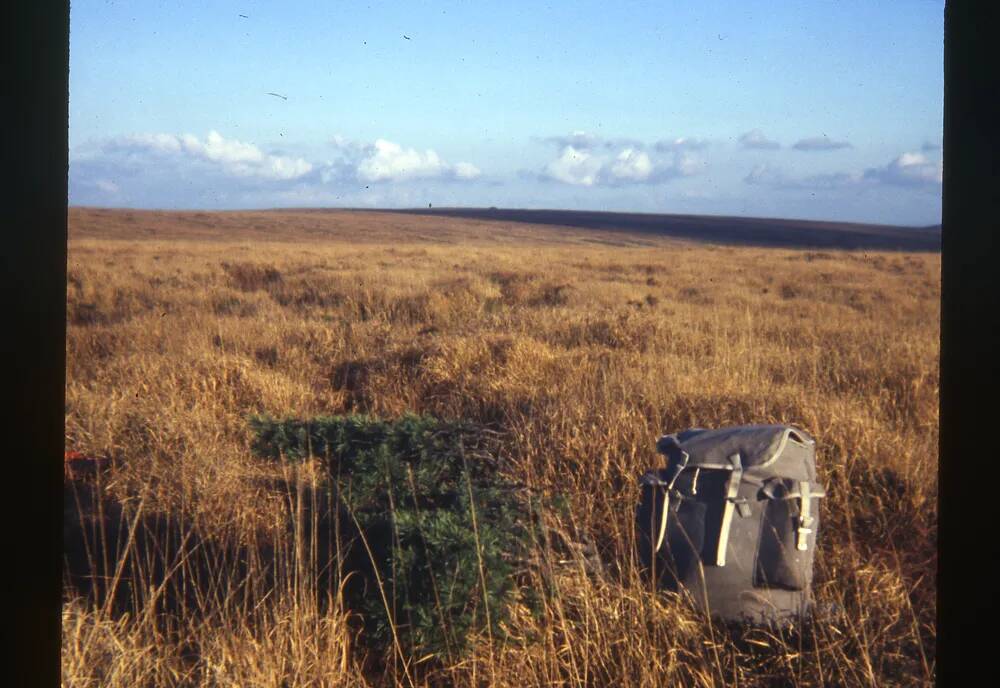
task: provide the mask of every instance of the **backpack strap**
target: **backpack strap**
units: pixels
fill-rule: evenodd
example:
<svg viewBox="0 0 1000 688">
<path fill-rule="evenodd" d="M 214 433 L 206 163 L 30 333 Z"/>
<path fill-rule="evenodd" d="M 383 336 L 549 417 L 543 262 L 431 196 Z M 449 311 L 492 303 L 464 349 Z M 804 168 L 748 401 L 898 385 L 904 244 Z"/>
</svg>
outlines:
<svg viewBox="0 0 1000 688">
<path fill-rule="evenodd" d="M 661 509 L 661 515 L 656 542 L 654 548 L 654 552 L 658 552 L 662 545 L 666 533 L 667 517 L 669 505 L 669 495 L 670 489 L 666 486 L 663 490 L 663 499 Z"/>
<path fill-rule="evenodd" d="M 650 484 L 662 489 L 663 495 L 660 518 L 657 530 L 654 553 L 659 551 L 665 537 L 669 504 L 669 494 L 680 474 L 686 466 L 690 458 L 689 453 L 682 451 L 673 436 L 665 436 L 660 443 L 679 450 L 680 457 L 669 471 L 669 480 L 658 479 L 655 483 L 649 480 Z"/>
<path fill-rule="evenodd" d="M 796 532 L 796 546 L 798 550 L 803 551 L 807 550 L 807 544 L 808 534 L 812 532 L 811 526 L 813 525 L 815 519 L 811 516 L 810 509 L 812 496 L 821 496 L 823 492 L 813 493 L 810 488 L 810 483 L 807 481 L 800 481 L 799 486 L 800 514 L 798 520 L 799 523 Z"/>
<path fill-rule="evenodd" d="M 724 503 L 722 519 L 715 561 L 716 566 L 725 566 L 726 560 L 726 552 L 734 509 L 738 506 L 741 517 L 748 517 L 751 512 L 746 500 L 738 498 L 739 487 L 743 477 L 743 469 L 740 454 L 736 453 L 727 458 L 732 467 L 727 483 L 727 492 Z"/>
</svg>

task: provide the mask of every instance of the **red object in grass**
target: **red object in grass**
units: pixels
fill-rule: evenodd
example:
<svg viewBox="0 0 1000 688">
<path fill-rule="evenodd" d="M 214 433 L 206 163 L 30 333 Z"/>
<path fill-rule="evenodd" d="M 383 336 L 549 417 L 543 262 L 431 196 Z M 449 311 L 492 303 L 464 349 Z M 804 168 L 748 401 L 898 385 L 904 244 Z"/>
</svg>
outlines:
<svg viewBox="0 0 1000 688">
<path fill-rule="evenodd" d="M 71 450 L 65 452 L 64 461 L 64 476 L 68 479 L 82 479 L 88 477 L 94 476 L 100 471 L 104 470 L 110 464 L 109 459 L 102 457 L 96 457 L 88 456 L 80 452 Z"/>
</svg>

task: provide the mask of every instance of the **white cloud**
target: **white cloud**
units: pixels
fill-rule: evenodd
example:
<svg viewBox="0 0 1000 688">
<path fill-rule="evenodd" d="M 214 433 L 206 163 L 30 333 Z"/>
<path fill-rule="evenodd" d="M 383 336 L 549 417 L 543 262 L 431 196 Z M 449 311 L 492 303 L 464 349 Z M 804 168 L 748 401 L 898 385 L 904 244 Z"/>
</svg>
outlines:
<svg viewBox="0 0 1000 688">
<path fill-rule="evenodd" d="M 540 140 L 546 143 L 552 144 L 561 149 L 571 147 L 578 151 L 588 150 L 607 145 L 607 142 L 595 135 L 581 130 L 577 130 L 566 136 L 551 136 Z"/>
<path fill-rule="evenodd" d="M 120 146 L 124 148 L 132 147 L 143 148 L 159 152 L 179 152 L 181 149 L 181 143 L 180 138 L 171 134 L 159 133 L 151 134 L 137 134 L 123 137 L 116 141 L 112 142 L 112 146 Z"/>
<path fill-rule="evenodd" d="M 344 193 L 369 184 L 414 181 L 468 182 L 482 177 L 481 169 L 469 162 L 448 163 L 432 150 L 420 151 L 383 139 L 370 142 L 351 140 L 338 135 L 329 140 L 331 147 L 325 151 L 328 160 L 309 160 L 300 153 L 273 149 L 269 151 L 253 143 L 229 138 L 212 129 L 205 137 L 188 134 L 146 133 L 115 137 L 71 152 L 74 189 L 91 194 L 120 192 L 132 199 L 138 193 L 184 185 L 187 196 L 196 191 L 217 201 L 225 190 L 255 198 L 263 198 L 266 193 L 313 187 L 319 192 Z M 111 179 L 120 190 L 110 191 Z M 98 187 L 98 179 L 107 182 Z"/>
<path fill-rule="evenodd" d="M 901 186 L 920 187 L 926 187 L 940 185 L 943 180 L 943 166 L 942 161 L 933 162 L 922 153 L 914 152 L 905 152 L 883 167 L 867 169 L 864 173 L 864 178 L 882 183 Z"/>
<path fill-rule="evenodd" d="M 562 152 L 568 145 L 578 152 L 583 151 L 599 153 L 620 150 L 627 148 L 642 150 L 654 150 L 661 153 L 668 153 L 703 150 L 707 147 L 710 142 L 706 139 L 695 137 L 678 137 L 657 140 L 653 143 L 648 143 L 629 137 L 619 137 L 607 138 L 581 130 L 577 130 L 568 135 L 539 137 L 533 140 L 553 146 Z"/>
<path fill-rule="evenodd" d="M 215 130 L 209 132 L 204 145 L 194 137 L 187 134 L 183 138 L 187 150 L 203 156 L 208 159 L 226 164 L 252 164 L 261 162 L 264 158 L 264 154 L 255 145 L 224 138 Z"/>
<path fill-rule="evenodd" d="M 647 180 L 653 172 L 653 166 L 649 157 L 646 153 L 630 148 L 625 148 L 611 164 L 607 171 L 615 180 L 643 181 Z"/>
<path fill-rule="evenodd" d="M 661 140 L 655 143 L 655 150 L 662 152 L 701 150 L 708 146 L 708 141 L 704 139 L 693 137 L 680 137 L 670 140 Z"/>
<path fill-rule="evenodd" d="M 558 157 L 547 164 L 540 174 L 541 178 L 578 186 L 623 186 L 629 184 L 653 184 L 677 177 L 694 175 L 702 165 L 699 159 L 687 152 L 677 151 L 666 158 L 656 159 L 649 153 L 634 145 L 624 147 L 615 155 L 579 149 L 571 145 L 565 145 Z"/>
<path fill-rule="evenodd" d="M 464 162 L 453 165 L 446 163 L 435 151 L 428 149 L 422 153 L 412 148 L 404 148 L 400 145 L 384 139 L 378 139 L 368 150 L 366 156 L 356 166 L 357 177 L 366 181 L 394 181 L 412 179 L 444 178 L 448 177 L 468 180 L 480 176 L 480 170 L 472 164 Z"/>
<path fill-rule="evenodd" d="M 780 148 L 780 144 L 776 141 L 770 139 L 759 129 L 753 129 L 740 136 L 739 141 L 744 148 L 759 150 L 772 150 Z"/>
<path fill-rule="evenodd" d="M 597 181 L 597 176 L 602 164 L 600 160 L 590 153 L 577 149 L 571 145 L 566 145 L 560 156 L 546 165 L 544 175 L 552 179 L 569 184 L 583 186 L 593 186 Z"/>
<path fill-rule="evenodd" d="M 309 173 L 313 168 L 312 164 L 300 158 L 294 158 L 282 156 L 268 156 L 262 169 L 266 171 L 262 176 L 273 179 L 297 179 Z"/>
<path fill-rule="evenodd" d="M 267 180 L 288 180 L 300 178 L 313 170 L 312 164 L 301 158 L 266 154 L 253 144 L 226 138 L 212 129 L 203 141 L 191 134 L 176 135 L 163 133 L 139 134 L 114 139 L 104 147 L 107 152 L 141 153 L 146 152 L 163 155 L 178 155 L 214 164 L 228 174 L 243 177 L 254 177 Z"/>
<path fill-rule="evenodd" d="M 942 182 L 943 167 L 940 160 L 933 161 L 923 154 L 916 152 L 905 152 L 883 167 L 869 168 L 862 173 L 850 172 L 823 173 L 802 177 L 792 177 L 772 165 L 757 165 L 745 176 L 743 181 L 748 184 L 782 189 L 825 190 L 856 188 L 880 184 L 916 188 L 937 188 Z"/>
<path fill-rule="evenodd" d="M 444 170 L 444 164 L 432 149 L 423 154 L 413 149 L 404 150 L 400 145 L 381 139 L 374 142 L 370 155 L 361 161 L 357 168 L 359 178 L 371 181 L 406 178 L 439 176 Z"/>
<path fill-rule="evenodd" d="M 792 145 L 793 149 L 801 151 L 825 151 L 850 148 L 851 144 L 846 141 L 839 141 L 828 138 L 825 134 L 821 136 L 805 138 L 798 141 Z"/>
<path fill-rule="evenodd" d="M 475 179 L 481 175 L 481 171 L 476 166 L 466 162 L 459 162 L 454 165 L 455 176 L 460 179 Z"/>
<path fill-rule="evenodd" d="M 674 161 L 674 166 L 679 176 L 692 176 L 696 174 L 700 168 L 706 166 L 702 159 L 689 153 L 684 152 L 675 156 Z"/>
</svg>

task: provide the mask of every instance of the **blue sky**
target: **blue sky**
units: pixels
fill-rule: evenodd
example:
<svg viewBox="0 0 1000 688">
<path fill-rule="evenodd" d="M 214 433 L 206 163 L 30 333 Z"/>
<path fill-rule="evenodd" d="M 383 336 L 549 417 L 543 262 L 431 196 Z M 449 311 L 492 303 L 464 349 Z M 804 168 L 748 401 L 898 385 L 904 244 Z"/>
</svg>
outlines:
<svg viewBox="0 0 1000 688">
<path fill-rule="evenodd" d="M 407 207 L 433 205 L 570 208 L 791 217 L 924 225 L 940 222 L 943 85 L 943 2 L 932 0 L 885 2 L 654 2 L 646 3 L 432 2 L 117 2 L 77 0 L 71 4 L 70 109 L 70 204 L 168 208 L 249 208 L 295 206 Z"/>
</svg>

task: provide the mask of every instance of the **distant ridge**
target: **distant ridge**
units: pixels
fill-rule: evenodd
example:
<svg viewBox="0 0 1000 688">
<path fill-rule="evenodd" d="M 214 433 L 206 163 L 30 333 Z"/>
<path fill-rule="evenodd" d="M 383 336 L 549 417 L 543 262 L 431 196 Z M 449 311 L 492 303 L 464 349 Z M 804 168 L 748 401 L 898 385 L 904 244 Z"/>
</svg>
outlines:
<svg viewBox="0 0 1000 688">
<path fill-rule="evenodd" d="M 915 227 L 789 219 L 550 210 L 479 208 L 379 209 L 363 208 L 278 208 L 254 210 L 161 210 L 70 206 L 68 217 L 70 238 L 166 239 L 177 238 L 228 240 L 300 241 L 305 239 L 361 242 L 398 240 L 454 243 L 472 241 L 562 241 L 624 245 L 651 245 L 662 239 L 724 245 L 787 248 L 791 249 L 930 252 L 941 251 L 941 226 Z"/>
<path fill-rule="evenodd" d="M 941 225 L 918 227 L 790 219 L 668 214 L 656 214 L 591 211 L 443 207 L 380 211 L 398 213 L 562 226 L 656 235 L 726 244 L 795 248 L 819 248 L 865 250 L 889 250 L 935 252 L 941 249 Z"/>
</svg>

